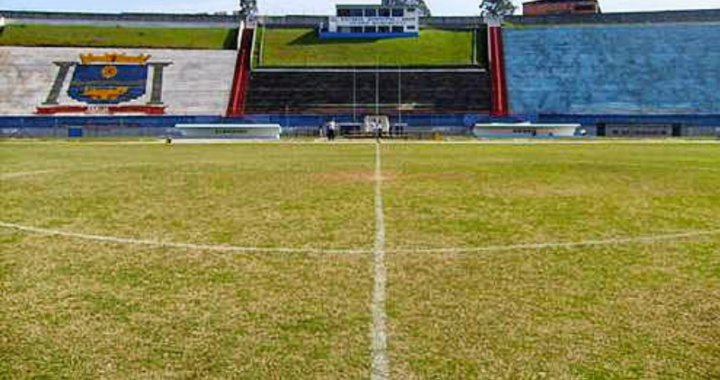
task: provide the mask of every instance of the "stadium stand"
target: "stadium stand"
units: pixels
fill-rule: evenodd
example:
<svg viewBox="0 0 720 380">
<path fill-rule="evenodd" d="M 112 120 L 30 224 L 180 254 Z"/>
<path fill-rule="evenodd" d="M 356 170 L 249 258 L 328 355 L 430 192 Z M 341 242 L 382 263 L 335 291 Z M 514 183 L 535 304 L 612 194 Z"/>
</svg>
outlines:
<svg viewBox="0 0 720 380">
<path fill-rule="evenodd" d="M 703 21 L 694 23 L 561 25 L 505 28 L 505 55 L 511 113 L 521 115 L 544 114 L 579 115 L 720 115 L 720 68 L 717 63 L 720 58 L 720 23 Z"/>
<path fill-rule="evenodd" d="M 378 105 L 381 113 L 397 113 L 399 103 L 404 113 L 453 113 L 489 112 L 490 107 L 490 88 L 489 77 L 486 71 L 481 69 L 458 70 L 454 69 L 424 69 L 414 70 L 406 69 L 360 70 L 356 71 L 344 69 L 274 70 L 261 70 L 252 71 L 248 93 L 246 109 L 248 113 L 265 113 L 269 114 L 284 113 L 308 114 L 343 113 L 374 113 Z"/>
<path fill-rule="evenodd" d="M 349 124 L 378 113 L 412 130 L 432 134 L 438 130 L 466 133 L 477 122 L 581 123 L 590 135 L 670 134 L 674 136 L 709 135 L 720 123 L 720 72 L 720 10 L 697 11 L 508 17 L 502 28 L 488 28 L 478 17 L 422 18 L 422 27 L 444 31 L 426 34 L 422 49 L 408 41 L 362 42 L 317 41 L 312 31 L 324 18 L 312 16 L 258 17 L 258 23 L 266 28 L 305 29 L 307 33 L 263 42 L 263 32 L 243 31 L 241 47 L 236 46 L 239 17 L 227 15 L 88 14 L 0 11 L 0 17 L 6 17 L 5 44 L 0 50 L 0 136 L 64 136 L 66 127 L 81 126 L 97 135 L 170 134 L 176 123 L 280 123 L 286 132 L 300 134 L 315 130 L 331 118 Z M 36 48 L 27 47 L 12 31 L 28 24 L 23 36 L 37 30 L 56 30 L 67 40 L 76 36 L 66 29 L 78 26 L 92 34 L 91 27 L 166 28 L 170 30 L 152 30 L 144 48 L 123 44 L 106 33 L 100 38 L 112 46 L 87 47 L 83 39 L 71 48 L 60 40 L 37 37 Z M 150 55 L 147 72 L 139 78 L 124 78 L 126 67 L 119 66 L 120 79 L 101 78 L 102 71 L 96 70 L 96 84 L 80 92 L 78 78 L 81 54 Z M 188 40 L 185 35 L 205 34 L 202 28 L 224 31 L 221 36 L 204 43 L 206 50 L 192 50 L 200 47 L 170 44 L 163 33 L 172 33 L 177 40 Z M 91 96 L 117 96 L 121 101 L 110 104 L 87 101 Z M 63 47 L 46 47 L 53 42 Z M 182 28 L 197 28 L 189 33 Z M 446 60 L 427 59 L 441 56 Z"/>
<path fill-rule="evenodd" d="M 81 106 L 78 101 L 70 98 L 68 88 L 72 74 L 68 73 L 65 81 L 56 84 L 60 68 L 57 63 L 66 62 L 77 65 L 81 55 L 90 53 L 97 55 L 120 53 L 131 55 L 150 55 L 150 63 L 160 63 L 164 64 L 161 80 L 156 80 L 151 69 L 146 86 L 146 95 L 138 99 L 128 102 L 127 106 L 143 106 L 149 104 L 161 104 L 164 108 L 164 115 L 221 115 L 225 113 L 230 96 L 232 83 L 228 78 L 232 78 L 236 60 L 236 51 L 173 50 L 153 49 L 112 49 L 3 47 L 0 51 L 0 81 L 4 90 L 0 94 L 0 115 L 31 115 L 38 112 L 38 107 L 44 107 L 51 93 L 56 90 L 57 99 L 51 103 L 57 106 Z M 157 92 L 152 90 L 158 86 Z M 154 93 L 157 98 L 152 98 Z"/>
</svg>

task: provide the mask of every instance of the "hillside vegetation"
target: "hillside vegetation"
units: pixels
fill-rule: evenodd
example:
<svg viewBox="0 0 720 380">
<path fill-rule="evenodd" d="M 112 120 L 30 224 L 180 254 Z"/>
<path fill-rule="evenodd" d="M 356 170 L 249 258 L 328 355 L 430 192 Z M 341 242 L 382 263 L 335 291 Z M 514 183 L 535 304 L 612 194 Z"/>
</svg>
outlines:
<svg viewBox="0 0 720 380">
<path fill-rule="evenodd" d="M 37 25 L 25 25 L 20 24 L 6 26 L 0 33 L 0 46 L 66 47 L 97 47 L 120 48 L 156 48 L 179 49 L 235 49 L 237 44 L 237 29 L 209 28 L 187 28 L 181 29 L 171 28 L 135 28 L 113 27 L 71 26 Z"/>
<path fill-rule="evenodd" d="M 446 30 L 428 29 L 422 30 L 420 38 L 320 40 L 315 30 L 307 28 L 266 28 L 258 34 L 256 49 L 258 49 L 259 65 L 267 67 L 344 66 L 452 66 L 473 65 L 478 61 L 483 64 L 484 59 L 478 59 L 474 45 L 482 39 L 477 32 L 470 30 Z"/>
</svg>

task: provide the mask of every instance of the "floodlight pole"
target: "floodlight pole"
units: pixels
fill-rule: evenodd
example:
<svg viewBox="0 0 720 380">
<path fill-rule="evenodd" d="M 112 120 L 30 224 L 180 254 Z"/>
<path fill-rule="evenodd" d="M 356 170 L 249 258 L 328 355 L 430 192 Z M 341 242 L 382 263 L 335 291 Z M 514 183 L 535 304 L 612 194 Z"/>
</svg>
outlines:
<svg viewBox="0 0 720 380">
<path fill-rule="evenodd" d="M 353 70 L 353 122 L 357 123 L 357 69 L 354 65 Z"/>
<path fill-rule="evenodd" d="M 379 95 L 380 87 L 380 75 L 378 63 L 376 60 L 376 110 L 375 115 L 379 117 L 380 110 L 379 112 L 380 106 L 380 93 Z"/>
<path fill-rule="evenodd" d="M 402 124 L 402 67 L 399 66 L 398 69 L 398 123 Z"/>
<path fill-rule="evenodd" d="M 243 20 L 251 23 L 254 22 L 258 12 L 257 0 L 239 0 L 239 8 L 238 12 L 240 16 Z"/>
</svg>

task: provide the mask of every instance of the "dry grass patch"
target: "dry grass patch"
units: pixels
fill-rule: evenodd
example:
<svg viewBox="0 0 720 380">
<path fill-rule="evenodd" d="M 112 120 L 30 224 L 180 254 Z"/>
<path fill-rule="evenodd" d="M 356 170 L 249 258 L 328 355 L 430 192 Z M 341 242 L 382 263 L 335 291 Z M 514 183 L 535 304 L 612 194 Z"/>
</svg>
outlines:
<svg viewBox="0 0 720 380">
<path fill-rule="evenodd" d="M 0 312 L 0 378 L 147 379 L 167 378 L 242 379 L 269 378 L 325 379 L 361 379 L 369 372 L 367 331 L 370 321 L 367 311 L 372 280 L 370 258 L 365 256 L 245 255 L 218 254 L 83 243 L 59 238 L 22 237 L 4 232 L 1 245 L 2 257 L 0 268 L 3 306 Z"/>
<path fill-rule="evenodd" d="M 371 231 L 373 222 L 372 199 L 373 189 L 371 181 L 327 181 L 341 173 L 369 173 L 373 165 L 372 147 L 357 146 L 340 149 L 321 147 L 267 145 L 263 146 L 206 147 L 180 146 L 102 147 L 58 146 L 47 149 L 52 153 L 68 153 L 56 161 L 50 160 L 51 168 L 63 167 L 48 175 L 37 175 L 3 180 L 3 190 L 0 200 L 5 207 L 3 221 L 82 233 L 173 242 L 245 246 L 297 248 L 356 248 L 369 246 L 372 241 L 363 231 Z M 20 147 L 17 154 L 27 154 L 28 167 L 36 165 L 32 150 Z M 15 171 L 24 170 L 21 164 Z"/>
<path fill-rule="evenodd" d="M 369 373 L 369 304 L 372 291 L 372 258 L 367 255 L 236 254 L 141 247 L 35 235 L 1 229 L 0 238 L 0 378 L 143 379 L 197 378 L 208 379 L 290 378 L 295 379 L 362 379 Z M 372 172 L 375 152 L 371 146 L 332 147 L 293 145 L 184 146 L 101 144 L 6 144 L 0 152 L 1 169 L 0 200 L 3 221 L 73 232 L 163 241 L 269 247 L 314 248 L 372 247 L 373 237 L 373 183 L 321 181 L 323 173 Z M 29 176 L 9 174 L 47 170 L 52 172 Z"/>
<path fill-rule="evenodd" d="M 660 235 L 719 229 L 720 206 L 719 173 L 720 161 L 716 146 L 676 145 L 520 146 L 383 144 L 382 149 L 389 280 L 388 308 L 393 379 L 708 379 L 719 378 L 720 236 L 642 244 L 461 254 L 397 253 L 398 248 L 461 248 Z M 215 379 L 367 379 L 370 369 L 370 335 L 373 255 L 233 254 L 128 246 L 0 230 L 0 378 L 145 379 L 190 378 Z M 13 143 L 0 148 L 0 220 L 67 231 L 166 241 L 276 248 L 372 248 L 375 230 L 374 197 L 374 145 L 276 144 L 212 146 Z"/>
<path fill-rule="evenodd" d="M 664 146 L 662 159 L 657 157 L 659 148 L 652 146 L 605 146 L 597 147 L 555 146 L 510 146 L 397 145 L 385 147 L 385 168 L 397 173 L 396 179 L 385 186 L 389 248 L 454 248 L 578 241 L 660 235 L 692 231 L 716 230 L 720 225 L 716 217 L 720 212 L 720 195 L 717 188 L 720 173 L 691 169 L 719 164 L 714 147 Z M 688 163 L 689 155 L 696 158 L 697 163 Z"/>
<path fill-rule="evenodd" d="M 361 183 L 366 182 L 374 183 L 376 179 L 374 170 L 370 172 L 343 172 L 321 173 L 317 175 L 318 180 L 329 183 Z M 393 181 L 396 177 L 396 173 L 383 171 L 382 176 L 382 181 Z"/>
<path fill-rule="evenodd" d="M 720 376 L 720 322 L 711 316 L 720 311 L 720 276 L 717 249 L 720 239 L 710 239 L 697 243 L 579 249 L 511 252 L 477 255 L 393 255 L 390 261 L 390 307 L 393 357 L 396 363 L 395 378 L 422 379 L 515 379 L 520 378 L 579 379 L 711 379 Z"/>
<path fill-rule="evenodd" d="M 719 237 L 707 237 L 686 241 L 668 241 L 651 245 L 632 244 L 566 249 L 523 250 L 473 254 L 416 254 L 393 253 L 389 255 L 389 310 L 394 379 L 711 379 L 720 377 L 720 324 L 710 316 L 720 309 Z M 389 248 L 461 248 L 660 235 L 681 231 L 718 230 L 720 210 L 719 172 L 693 169 L 720 165 L 716 147 L 710 146 L 507 146 L 397 145 L 384 147 L 384 166 L 398 174 L 395 180 L 384 187 Z"/>
</svg>

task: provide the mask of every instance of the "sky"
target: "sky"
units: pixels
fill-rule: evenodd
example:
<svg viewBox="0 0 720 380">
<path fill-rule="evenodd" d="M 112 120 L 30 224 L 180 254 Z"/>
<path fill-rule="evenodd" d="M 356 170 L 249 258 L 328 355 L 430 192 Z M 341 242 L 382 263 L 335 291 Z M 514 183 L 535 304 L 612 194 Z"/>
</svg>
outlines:
<svg viewBox="0 0 720 380">
<path fill-rule="evenodd" d="M 0 9 L 15 10 L 83 11 L 94 12 L 170 12 L 175 13 L 198 12 L 211 12 L 232 11 L 236 6 L 238 0 L 109 0 L 0 0 Z M 720 8 L 720 0 L 600 0 L 604 12 L 614 12 L 656 10 Z M 258 0 L 262 14 L 331 14 L 335 3 L 379 3 L 379 0 Z M 435 15 L 472 15 L 478 13 L 479 0 L 426 0 Z M 519 5 L 523 0 L 515 0 Z"/>
</svg>

